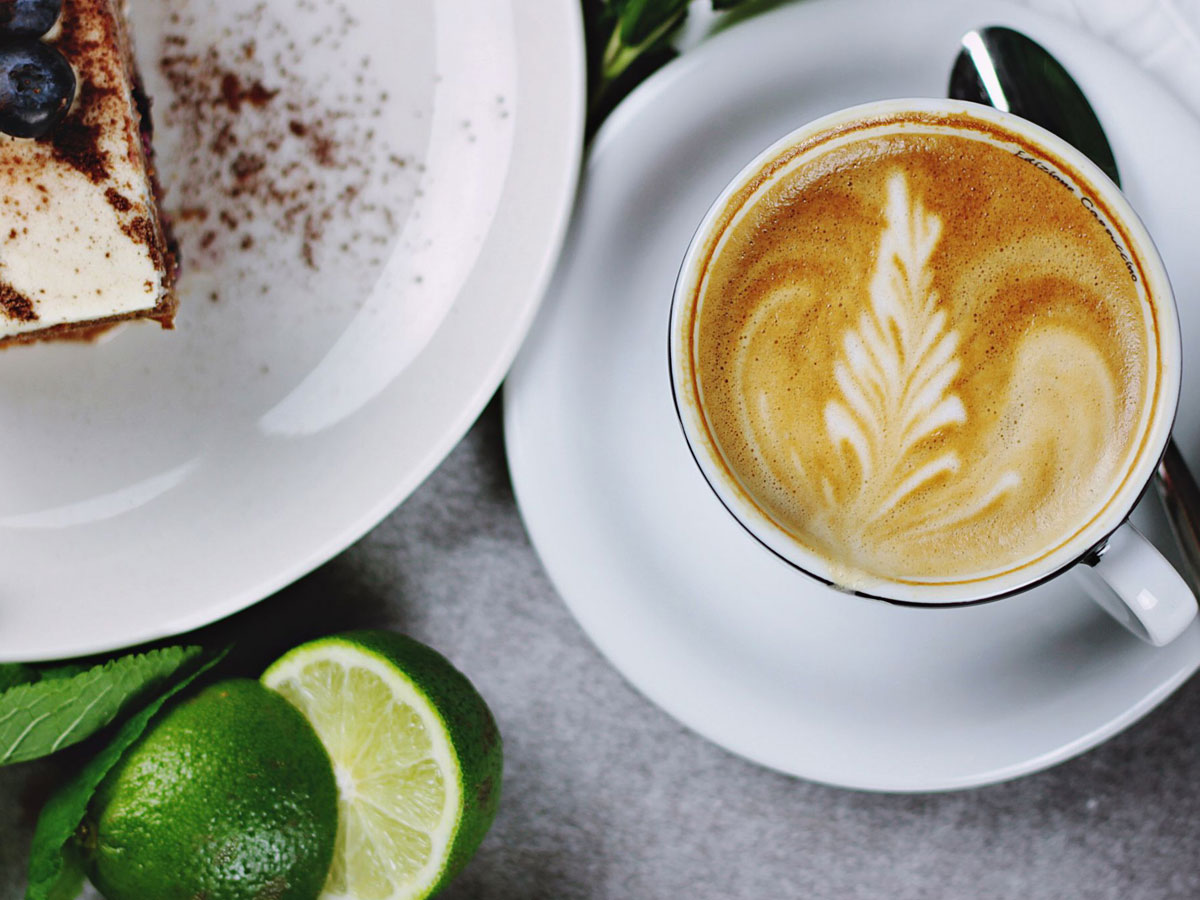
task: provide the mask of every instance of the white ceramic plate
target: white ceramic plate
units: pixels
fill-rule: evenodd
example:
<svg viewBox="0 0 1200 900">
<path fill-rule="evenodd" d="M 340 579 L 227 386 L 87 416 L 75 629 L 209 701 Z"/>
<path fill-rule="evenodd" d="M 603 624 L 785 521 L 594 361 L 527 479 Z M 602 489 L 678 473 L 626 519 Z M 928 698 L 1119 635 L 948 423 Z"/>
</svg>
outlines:
<svg viewBox="0 0 1200 900">
<path fill-rule="evenodd" d="M 498 385 L 530 324 L 565 231 L 580 159 L 584 93 L 582 32 L 577 4 L 551 0 L 345 0 L 168 0 L 135 4 L 135 43 L 156 109 L 158 151 L 170 208 L 195 207 L 182 218 L 186 269 L 177 331 L 134 325 L 98 345 L 16 347 L 0 354 L 0 660 L 55 658 L 103 650 L 197 627 L 255 602 L 331 557 L 369 529 L 414 488 L 456 443 Z M 274 97 L 260 106 L 245 100 L 229 123 L 237 143 L 215 170 L 212 127 L 198 140 L 188 118 L 229 113 L 219 100 L 195 110 L 173 108 L 180 94 L 221 96 L 222 65 L 243 73 L 235 88 L 249 92 L 255 70 Z M 228 194 L 236 178 L 297 192 L 295 199 L 258 194 L 239 207 Z"/>
<path fill-rule="evenodd" d="M 1013 778 L 1075 755 L 1139 718 L 1200 665 L 1200 624 L 1164 650 L 1142 645 L 1088 602 L 1070 576 L 1001 602 L 968 608 L 921 611 L 838 594 L 809 581 L 767 553 L 724 512 L 690 458 L 672 407 L 666 364 L 666 327 L 674 277 L 695 225 L 728 179 L 761 149 L 799 124 L 841 107 L 884 97 L 942 95 L 960 34 L 981 24 L 1010 23 L 1044 42 L 1080 80 L 1110 134 L 1129 194 L 1158 241 L 1179 295 L 1186 348 L 1200 344 L 1200 256 L 1194 252 L 1194 197 L 1200 196 L 1200 125 L 1147 77 L 1109 49 L 1070 30 L 1007 4 L 956 0 L 903 4 L 869 0 L 811 0 L 759 16 L 715 36 L 651 79 L 619 108 L 595 141 L 573 227 L 545 306 L 506 385 L 506 433 L 516 494 L 533 540 L 561 594 L 589 636 L 634 685 L 680 721 L 728 749 L 775 769 L 840 786 L 895 791 L 953 789 Z M 1200 470 L 1200 397 L 1187 376 L 1176 434 L 1192 464 Z M 1162 547 L 1170 540 L 1151 499 L 1136 517 Z"/>
</svg>

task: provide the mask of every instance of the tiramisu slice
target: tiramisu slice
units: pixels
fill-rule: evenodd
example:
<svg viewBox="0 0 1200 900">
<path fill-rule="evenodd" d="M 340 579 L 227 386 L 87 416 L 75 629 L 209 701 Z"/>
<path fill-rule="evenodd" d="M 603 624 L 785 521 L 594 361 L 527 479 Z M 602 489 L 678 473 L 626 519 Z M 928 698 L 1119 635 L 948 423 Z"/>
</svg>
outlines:
<svg viewBox="0 0 1200 900">
<path fill-rule="evenodd" d="M 132 58 L 122 0 L 0 0 L 0 343 L 92 334 L 117 321 L 147 317 L 171 328 L 176 302 L 174 292 L 175 261 L 158 216 L 148 108 Z"/>
</svg>

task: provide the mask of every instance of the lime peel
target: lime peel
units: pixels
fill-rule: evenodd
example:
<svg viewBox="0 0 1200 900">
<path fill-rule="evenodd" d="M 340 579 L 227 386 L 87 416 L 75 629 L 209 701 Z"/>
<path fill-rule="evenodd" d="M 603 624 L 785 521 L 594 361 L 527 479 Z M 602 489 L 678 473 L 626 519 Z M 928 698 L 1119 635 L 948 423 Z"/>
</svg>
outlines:
<svg viewBox="0 0 1200 900">
<path fill-rule="evenodd" d="M 308 722 L 288 703 L 256 681 L 234 678 L 211 686 L 165 712 L 120 758 L 99 783 L 89 805 L 82 845 L 89 876 L 100 892 L 111 900 L 265 900 L 310 900 L 322 887 L 334 851 L 337 813 L 336 789 L 329 757 Z"/>
</svg>

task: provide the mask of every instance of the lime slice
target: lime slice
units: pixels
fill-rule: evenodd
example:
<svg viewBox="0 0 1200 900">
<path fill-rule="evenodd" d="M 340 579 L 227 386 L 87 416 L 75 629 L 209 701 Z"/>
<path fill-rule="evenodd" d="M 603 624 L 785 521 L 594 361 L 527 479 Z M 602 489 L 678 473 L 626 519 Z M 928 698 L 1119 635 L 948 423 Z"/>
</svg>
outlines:
<svg viewBox="0 0 1200 900">
<path fill-rule="evenodd" d="M 502 763 L 500 736 L 486 704 L 465 676 L 436 651 L 400 634 L 371 631 L 324 638 L 293 649 L 269 667 L 261 679 L 299 709 L 312 724 L 332 760 L 338 788 L 339 819 L 333 860 L 321 900 L 407 900 L 432 896 L 470 859 L 491 823 L 498 805 Z"/>
</svg>

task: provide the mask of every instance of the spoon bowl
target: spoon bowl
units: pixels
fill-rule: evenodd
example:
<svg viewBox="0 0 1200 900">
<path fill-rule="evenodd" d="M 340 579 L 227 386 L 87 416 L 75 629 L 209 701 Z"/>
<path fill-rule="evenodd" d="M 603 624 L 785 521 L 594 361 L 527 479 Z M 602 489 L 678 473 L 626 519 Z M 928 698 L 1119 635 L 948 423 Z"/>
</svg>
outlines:
<svg viewBox="0 0 1200 900">
<path fill-rule="evenodd" d="M 1022 33 L 1007 27 L 992 26 L 968 32 L 963 36 L 960 51 L 951 70 L 949 96 L 985 104 L 1019 116 L 1042 126 L 1080 150 L 1118 184 L 1120 180 L 1113 153 L 1100 123 L 1082 91 L 1064 67 L 1043 47 Z"/>
</svg>

